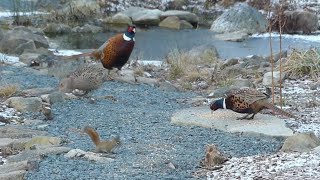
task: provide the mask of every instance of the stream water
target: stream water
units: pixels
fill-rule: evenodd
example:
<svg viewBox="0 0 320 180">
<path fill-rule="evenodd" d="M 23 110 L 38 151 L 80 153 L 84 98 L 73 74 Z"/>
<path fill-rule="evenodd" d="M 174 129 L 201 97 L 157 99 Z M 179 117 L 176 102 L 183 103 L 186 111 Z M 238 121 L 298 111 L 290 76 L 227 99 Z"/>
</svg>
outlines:
<svg viewBox="0 0 320 180">
<path fill-rule="evenodd" d="M 213 45 L 217 48 L 220 58 L 225 59 L 236 57 L 244 57 L 250 55 L 257 55 L 268 56 L 270 53 L 269 38 L 267 35 L 261 36 L 253 36 L 242 42 L 232 42 L 217 40 L 214 33 L 208 29 L 184 30 L 177 31 L 177 30 L 160 29 L 156 29 L 140 30 L 139 29 L 136 35 L 136 42 L 134 50 L 132 54 L 132 58 L 138 58 L 144 60 L 163 60 L 168 53 L 174 49 L 187 50 L 193 47 L 206 44 Z M 50 37 L 52 48 L 63 49 L 92 49 L 97 48 L 116 33 L 109 33 L 87 34 L 76 34 Z M 320 41 L 317 41 L 304 39 L 304 36 L 295 39 L 296 36 L 285 35 L 282 39 L 282 50 L 289 50 L 292 48 L 304 49 L 312 47 L 320 47 Z M 280 38 L 276 36 L 272 38 L 272 46 L 274 52 L 279 52 L 279 44 Z"/>
</svg>

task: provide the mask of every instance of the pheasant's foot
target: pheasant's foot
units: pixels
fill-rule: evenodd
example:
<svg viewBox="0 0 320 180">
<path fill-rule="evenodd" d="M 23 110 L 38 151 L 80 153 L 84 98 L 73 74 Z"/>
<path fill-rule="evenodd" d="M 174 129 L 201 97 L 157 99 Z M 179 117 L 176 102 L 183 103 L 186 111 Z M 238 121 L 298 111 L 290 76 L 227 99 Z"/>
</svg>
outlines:
<svg viewBox="0 0 320 180">
<path fill-rule="evenodd" d="M 254 118 L 255 114 L 254 113 L 251 117 L 247 117 L 251 114 L 249 114 L 245 115 L 246 116 L 236 118 L 236 120 L 252 120 Z"/>
</svg>

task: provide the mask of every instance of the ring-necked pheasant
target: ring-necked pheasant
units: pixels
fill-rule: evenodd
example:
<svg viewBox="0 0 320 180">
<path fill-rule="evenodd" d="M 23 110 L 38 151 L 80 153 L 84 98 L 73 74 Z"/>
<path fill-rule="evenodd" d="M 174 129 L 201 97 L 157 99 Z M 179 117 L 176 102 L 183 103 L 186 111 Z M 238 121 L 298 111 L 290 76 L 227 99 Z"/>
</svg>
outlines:
<svg viewBox="0 0 320 180">
<path fill-rule="evenodd" d="M 117 68 L 119 71 L 125 65 L 129 58 L 134 47 L 135 42 L 135 38 L 134 38 L 136 30 L 136 26 L 128 26 L 127 30 L 123 33 L 118 34 L 112 37 L 101 46 L 97 49 L 91 52 L 76 55 L 68 56 L 64 57 L 64 59 L 77 58 L 87 56 L 93 57 L 97 60 L 100 60 L 104 68 L 109 69 L 108 74 L 113 68 Z"/>
<path fill-rule="evenodd" d="M 218 109 L 229 109 L 239 113 L 246 113 L 248 114 L 243 117 L 237 118 L 238 119 L 253 119 L 255 115 L 263 109 L 270 109 L 275 112 L 277 113 L 288 117 L 297 119 L 297 117 L 291 114 L 280 109 L 268 102 L 269 95 L 261 92 L 255 89 L 249 88 L 243 88 L 241 89 L 232 91 L 228 93 L 226 97 L 215 101 L 210 104 L 210 109 L 214 111 Z M 251 113 L 252 117 L 248 117 Z"/>
</svg>

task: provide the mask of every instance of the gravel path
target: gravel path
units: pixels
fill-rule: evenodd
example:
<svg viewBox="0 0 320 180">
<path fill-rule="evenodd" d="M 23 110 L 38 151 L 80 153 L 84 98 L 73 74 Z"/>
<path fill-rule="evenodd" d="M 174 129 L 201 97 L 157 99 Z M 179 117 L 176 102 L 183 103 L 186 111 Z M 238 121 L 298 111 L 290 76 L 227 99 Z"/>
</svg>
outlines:
<svg viewBox="0 0 320 180">
<path fill-rule="evenodd" d="M 65 159 L 63 155 L 46 157 L 41 161 L 39 171 L 27 173 L 26 179 L 34 180 L 51 179 L 171 179 L 193 179 L 192 172 L 196 170 L 200 160 L 204 157 L 204 145 L 209 144 L 216 144 L 220 150 L 235 157 L 274 153 L 281 145 L 282 139 L 266 137 L 251 137 L 238 134 L 231 134 L 216 130 L 197 127 L 180 127 L 170 123 L 170 117 L 174 111 L 191 106 L 192 105 L 182 103 L 181 99 L 195 97 L 195 93 L 171 91 L 166 91 L 146 85 L 135 85 L 110 81 L 103 84 L 101 88 L 90 94 L 95 97 L 108 95 L 112 96 L 117 100 L 98 98 L 95 104 L 91 104 L 87 99 L 73 100 L 57 103 L 52 106 L 55 117 L 49 124 L 46 130 L 52 135 L 59 136 L 68 140 L 67 146 L 88 151 L 93 149 L 93 144 L 87 135 L 80 134 L 76 129 L 81 129 L 86 125 L 90 125 L 98 130 L 103 140 L 115 135 L 120 135 L 123 145 L 117 152 L 115 162 L 104 164 L 78 159 Z M 36 84 L 40 87 L 44 85 L 44 81 L 47 86 L 56 86 L 57 79 L 44 76 L 25 76 L 24 71 L 12 76 L 0 76 L 7 81 L 15 80 L 24 82 L 25 77 L 32 84 Z M 171 162 L 176 166 L 176 170 L 169 168 L 167 162 Z"/>
</svg>

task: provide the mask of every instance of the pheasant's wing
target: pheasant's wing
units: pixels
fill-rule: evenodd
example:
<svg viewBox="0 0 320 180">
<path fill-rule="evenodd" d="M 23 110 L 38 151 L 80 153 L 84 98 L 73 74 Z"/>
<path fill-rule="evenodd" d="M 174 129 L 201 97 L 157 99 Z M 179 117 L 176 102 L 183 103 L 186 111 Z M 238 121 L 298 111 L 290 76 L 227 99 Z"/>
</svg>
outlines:
<svg viewBox="0 0 320 180">
<path fill-rule="evenodd" d="M 234 92 L 234 94 L 233 95 L 238 98 L 250 105 L 251 104 L 259 100 L 266 99 L 269 97 L 265 94 L 255 89 L 249 88 L 244 88 Z"/>
<path fill-rule="evenodd" d="M 112 36 L 111 38 L 107 40 L 104 44 L 101 45 L 98 49 L 99 52 L 103 52 L 104 49 L 113 38 Z"/>
</svg>

